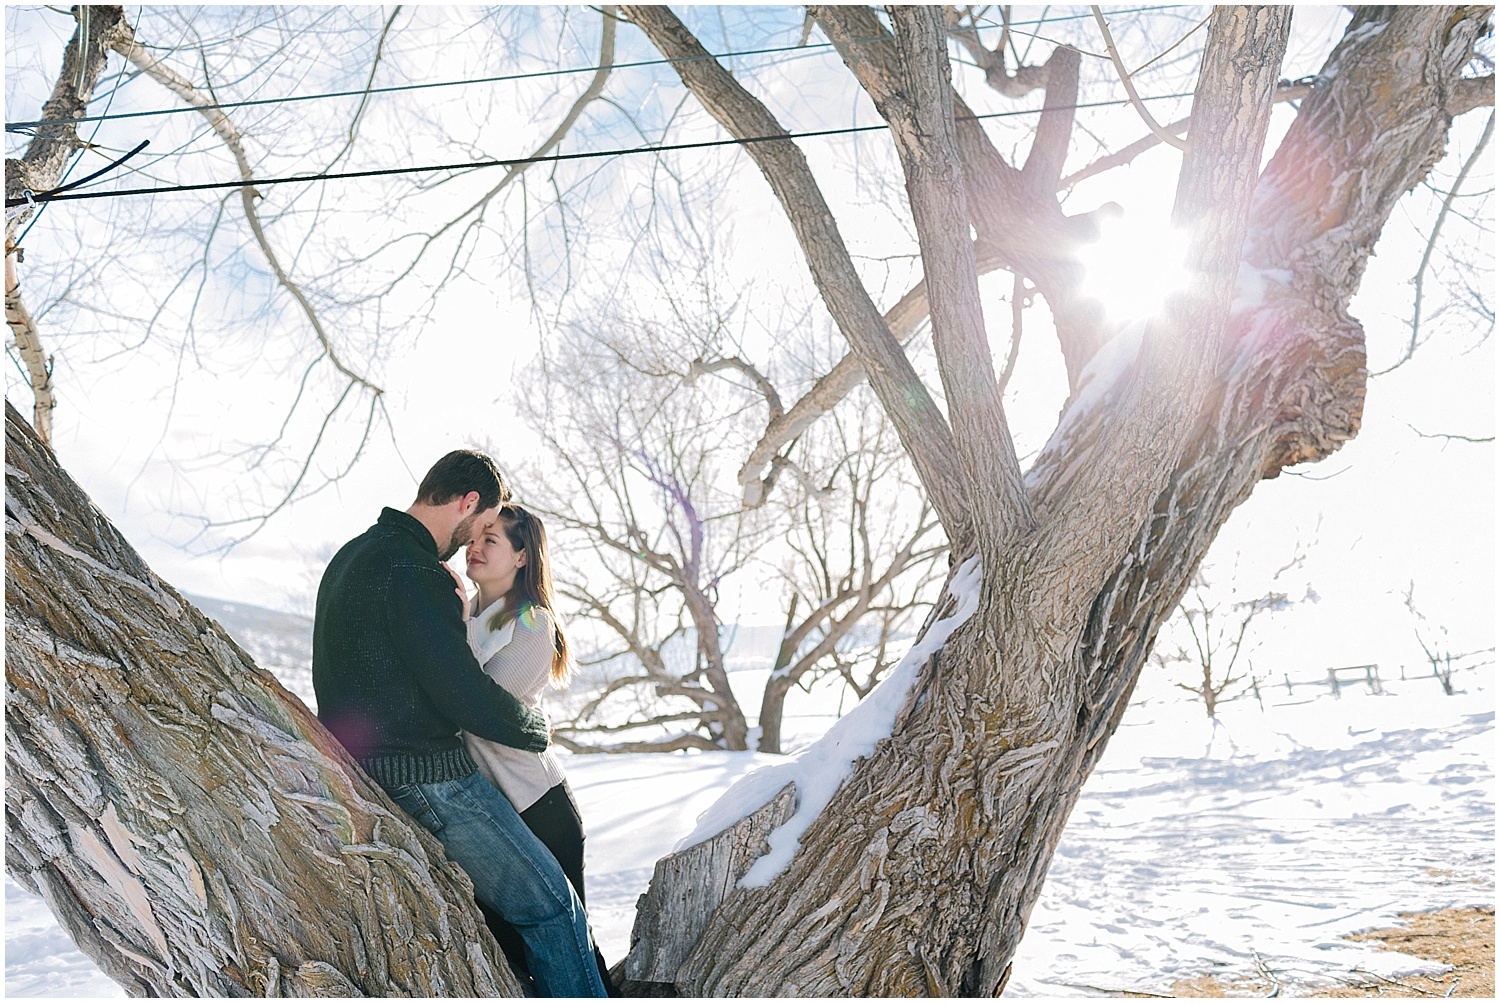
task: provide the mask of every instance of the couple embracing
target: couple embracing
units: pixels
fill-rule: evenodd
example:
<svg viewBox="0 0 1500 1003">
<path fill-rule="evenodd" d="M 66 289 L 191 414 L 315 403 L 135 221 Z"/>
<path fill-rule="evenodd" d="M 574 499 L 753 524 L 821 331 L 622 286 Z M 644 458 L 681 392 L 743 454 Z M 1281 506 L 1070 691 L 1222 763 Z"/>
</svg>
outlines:
<svg viewBox="0 0 1500 1003">
<path fill-rule="evenodd" d="M 445 456 L 428 472 L 406 512 L 385 507 L 375 525 L 335 554 L 320 583 L 314 629 L 313 678 L 321 721 L 391 798 L 441 841 L 448 856 L 470 876 L 488 924 L 516 967 L 531 976 L 540 995 L 571 997 L 606 996 L 611 988 L 603 960 L 592 942 L 584 911 L 583 834 L 579 813 L 559 763 L 550 751 L 548 722 L 538 707 L 545 686 L 565 684 L 572 666 L 564 634 L 554 617 L 545 533 L 538 518 L 509 502 L 510 492 L 490 457 L 461 449 Z M 479 590 L 472 603 L 445 562 L 466 547 L 468 574 Z"/>
</svg>

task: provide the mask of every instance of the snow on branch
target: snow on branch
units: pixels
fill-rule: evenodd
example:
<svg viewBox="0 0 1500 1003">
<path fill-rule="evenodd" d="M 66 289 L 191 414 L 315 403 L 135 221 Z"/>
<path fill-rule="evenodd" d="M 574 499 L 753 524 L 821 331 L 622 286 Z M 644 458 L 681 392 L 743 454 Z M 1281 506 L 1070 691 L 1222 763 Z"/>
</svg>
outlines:
<svg viewBox="0 0 1500 1003">
<path fill-rule="evenodd" d="M 755 862 L 739 883 L 743 887 L 761 887 L 769 883 L 790 863 L 800 844 L 800 837 L 825 808 L 859 759 L 871 755 L 880 741 L 888 737 L 922 667 L 978 608 L 981 567 L 978 557 L 968 558 L 954 575 L 944 598 L 954 607 L 948 616 L 933 623 L 890 674 L 857 706 L 831 727 L 824 737 L 784 763 L 762 768 L 737 781 L 699 819 L 696 828 L 675 847 L 678 852 L 717 835 L 770 801 L 789 783 L 797 784 L 797 809 L 790 819 L 769 835 L 770 852 Z"/>
</svg>

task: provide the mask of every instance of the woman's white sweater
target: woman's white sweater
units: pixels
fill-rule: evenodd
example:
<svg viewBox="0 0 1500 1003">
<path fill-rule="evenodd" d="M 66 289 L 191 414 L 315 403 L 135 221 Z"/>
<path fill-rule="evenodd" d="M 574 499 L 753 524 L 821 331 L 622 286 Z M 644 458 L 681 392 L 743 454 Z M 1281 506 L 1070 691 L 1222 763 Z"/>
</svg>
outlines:
<svg viewBox="0 0 1500 1003">
<path fill-rule="evenodd" d="M 471 616 L 467 626 L 470 645 L 485 671 L 494 681 L 523 702 L 540 710 L 542 693 L 548 685 L 555 647 L 553 620 L 547 610 L 534 606 L 511 620 L 498 631 L 489 629 L 488 623 L 503 607 L 503 598 Z M 541 754 L 513 748 L 464 732 L 463 742 L 483 775 L 506 795 L 519 813 L 530 807 L 549 790 L 567 778 L 551 748 Z"/>
</svg>

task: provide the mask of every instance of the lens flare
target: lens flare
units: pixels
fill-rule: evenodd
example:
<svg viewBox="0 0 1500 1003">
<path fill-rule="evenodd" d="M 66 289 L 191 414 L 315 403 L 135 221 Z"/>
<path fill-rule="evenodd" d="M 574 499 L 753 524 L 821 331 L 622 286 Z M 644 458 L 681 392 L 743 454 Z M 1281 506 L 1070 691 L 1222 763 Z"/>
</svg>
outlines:
<svg viewBox="0 0 1500 1003">
<path fill-rule="evenodd" d="M 1100 301 L 1110 319 L 1118 323 L 1147 319 L 1160 311 L 1168 296 L 1186 286 L 1190 276 L 1187 264 L 1187 235 L 1168 226 L 1136 223 L 1122 216 L 1102 219 L 1100 239 L 1079 251 L 1079 258 L 1085 269 L 1084 290 L 1087 295 Z"/>
</svg>

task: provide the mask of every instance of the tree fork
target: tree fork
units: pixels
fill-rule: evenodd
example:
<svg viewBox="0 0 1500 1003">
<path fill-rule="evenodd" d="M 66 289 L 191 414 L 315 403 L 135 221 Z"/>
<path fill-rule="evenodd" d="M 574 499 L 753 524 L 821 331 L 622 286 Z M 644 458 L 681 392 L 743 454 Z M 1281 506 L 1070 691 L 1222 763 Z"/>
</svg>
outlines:
<svg viewBox="0 0 1500 1003">
<path fill-rule="evenodd" d="M 734 891 L 720 907 L 675 980 L 678 988 L 697 994 L 990 994 L 999 989 L 1075 797 L 1119 722 L 1157 633 L 1225 520 L 1260 480 L 1289 462 L 1319 458 L 1353 435 L 1363 394 L 1363 331 L 1345 312 L 1367 258 L 1398 197 L 1417 183 L 1442 153 L 1450 93 L 1488 14 L 1477 8 L 1387 8 L 1359 13 L 1334 56 L 1347 70 L 1318 85 L 1260 182 L 1245 252 L 1249 267 L 1291 273 L 1287 285 L 1272 283 L 1261 306 L 1232 314 L 1215 367 L 1217 379 L 1170 476 L 1116 565 L 1100 584 L 1073 642 L 1060 654 L 990 616 L 1012 596 L 1002 590 L 929 662 L 891 736 L 860 764 L 802 839 L 801 850 L 772 886 Z M 1042 494 L 1068 455 L 1051 447 L 1028 480 Z M 1086 445 L 1112 413 L 1103 406 L 1086 415 L 1073 445 Z M 1038 664 L 1056 668 L 1030 677 L 1030 694 L 994 682 Z M 997 642 L 987 647 L 981 623 L 994 623 Z M 1385 25 L 1380 32 L 1358 31 L 1367 22 Z"/>
</svg>

